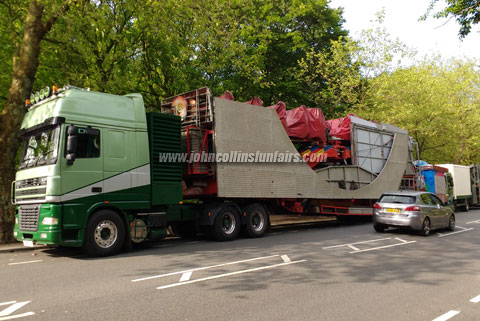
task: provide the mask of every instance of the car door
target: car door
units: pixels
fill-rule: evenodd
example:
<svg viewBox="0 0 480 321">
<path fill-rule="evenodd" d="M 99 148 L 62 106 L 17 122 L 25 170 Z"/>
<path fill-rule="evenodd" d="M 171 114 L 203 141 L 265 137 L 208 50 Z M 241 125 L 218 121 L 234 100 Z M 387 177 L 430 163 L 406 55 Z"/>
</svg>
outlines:
<svg viewBox="0 0 480 321">
<path fill-rule="evenodd" d="M 430 198 L 428 193 L 420 194 L 420 198 L 423 204 L 422 206 L 421 204 L 421 211 L 426 217 L 428 216 L 430 220 L 432 229 L 435 226 L 436 222 L 434 215 L 434 206 L 431 198 Z"/>
<path fill-rule="evenodd" d="M 432 194 L 429 196 L 433 199 L 432 200 L 436 206 L 436 214 L 438 217 L 438 222 L 439 226 L 437 227 L 442 228 L 448 226 L 449 222 L 449 214 L 450 214 L 449 210 L 445 207 L 443 203 L 436 195 Z"/>
</svg>

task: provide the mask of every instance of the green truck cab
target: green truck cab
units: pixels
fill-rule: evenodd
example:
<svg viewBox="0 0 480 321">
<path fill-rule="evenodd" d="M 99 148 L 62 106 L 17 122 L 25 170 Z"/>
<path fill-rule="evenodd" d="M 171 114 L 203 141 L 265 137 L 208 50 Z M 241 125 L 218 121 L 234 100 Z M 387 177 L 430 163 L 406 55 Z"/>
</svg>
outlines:
<svg viewBox="0 0 480 321">
<path fill-rule="evenodd" d="M 153 152 L 180 152 L 180 120 L 179 116 L 156 113 L 146 113 L 141 95 L 137 94 L 118 96 L 66 86 L 63 91 L 57 91 L 30 107 L 22 123 L 20 137 L 22 142 L 19 167 L 12 185 L 12 201 L 16 206 L 14 237 L 28 246 L 36 243 L 83 247 L 90 255 L 111 255 L 131 241 L 136 242 L 166 236 L 167 212 L 171 221 L 193 220 L 191 208 L 178 206 L 182 201 L 181 164 L 153 163 Z"/>
</svg>

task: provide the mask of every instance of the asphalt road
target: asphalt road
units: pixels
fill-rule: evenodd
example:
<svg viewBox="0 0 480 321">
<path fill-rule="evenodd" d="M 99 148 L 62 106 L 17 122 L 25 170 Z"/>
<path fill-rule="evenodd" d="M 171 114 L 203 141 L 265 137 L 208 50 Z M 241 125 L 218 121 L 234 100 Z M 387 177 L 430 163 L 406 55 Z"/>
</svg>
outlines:
<svg viewBox="0 0 480 321">
<path fill-rule="evenodd" d="M 442 320 L 480 320 L 480 294 L 480 210 L 472 210 L 467 213 L 457 213 L 457 228 L 455 232 L 439 231 L 425 238 L 410 232 L 391 230 L 381 234 L 374 232 L 371 223 L 348 224 L 331 222 L 275 229 L 266 237 L 259 239 L 239 239 L 233 242 L 220 243 L 211 241 L 171 239 L 155 244 L 153 248 L 137 250 L 108 258 L 94 259 L 85 257 L 80 251 L 73 249 L 48 249 L 0 254 L 0 321 L 15 318 L 22 320 L 313 320 L 417 320 L 421 321 Z"/>
</svg>

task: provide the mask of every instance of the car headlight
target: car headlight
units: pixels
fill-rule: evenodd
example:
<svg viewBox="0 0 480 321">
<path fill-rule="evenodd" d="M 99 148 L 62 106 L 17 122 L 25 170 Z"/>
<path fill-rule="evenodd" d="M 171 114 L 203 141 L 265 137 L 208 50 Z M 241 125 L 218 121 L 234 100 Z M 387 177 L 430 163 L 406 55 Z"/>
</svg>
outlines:
<svg viewBox="0 0 480 321">
<path fill-rule="evenodd" d="M 42 224 L 45 225 L 54 225 L 58 224 L 58 218 L 54 217 L 44 217 L 42 221 Z"/>
</svg>

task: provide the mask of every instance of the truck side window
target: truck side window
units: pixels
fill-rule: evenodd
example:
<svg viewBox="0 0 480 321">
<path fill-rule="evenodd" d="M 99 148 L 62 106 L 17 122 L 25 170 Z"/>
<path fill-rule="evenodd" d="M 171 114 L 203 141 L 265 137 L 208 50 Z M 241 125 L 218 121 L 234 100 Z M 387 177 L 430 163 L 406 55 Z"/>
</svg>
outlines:
<svg viewBox="0 0 480 321">
<path fill-rule="evenodd" d="M 89 128 L 78 128 L 78 140 L 76 154 L 76 158 L 100 158 L 100 130 L 87 127 Z"/>
</svg>

